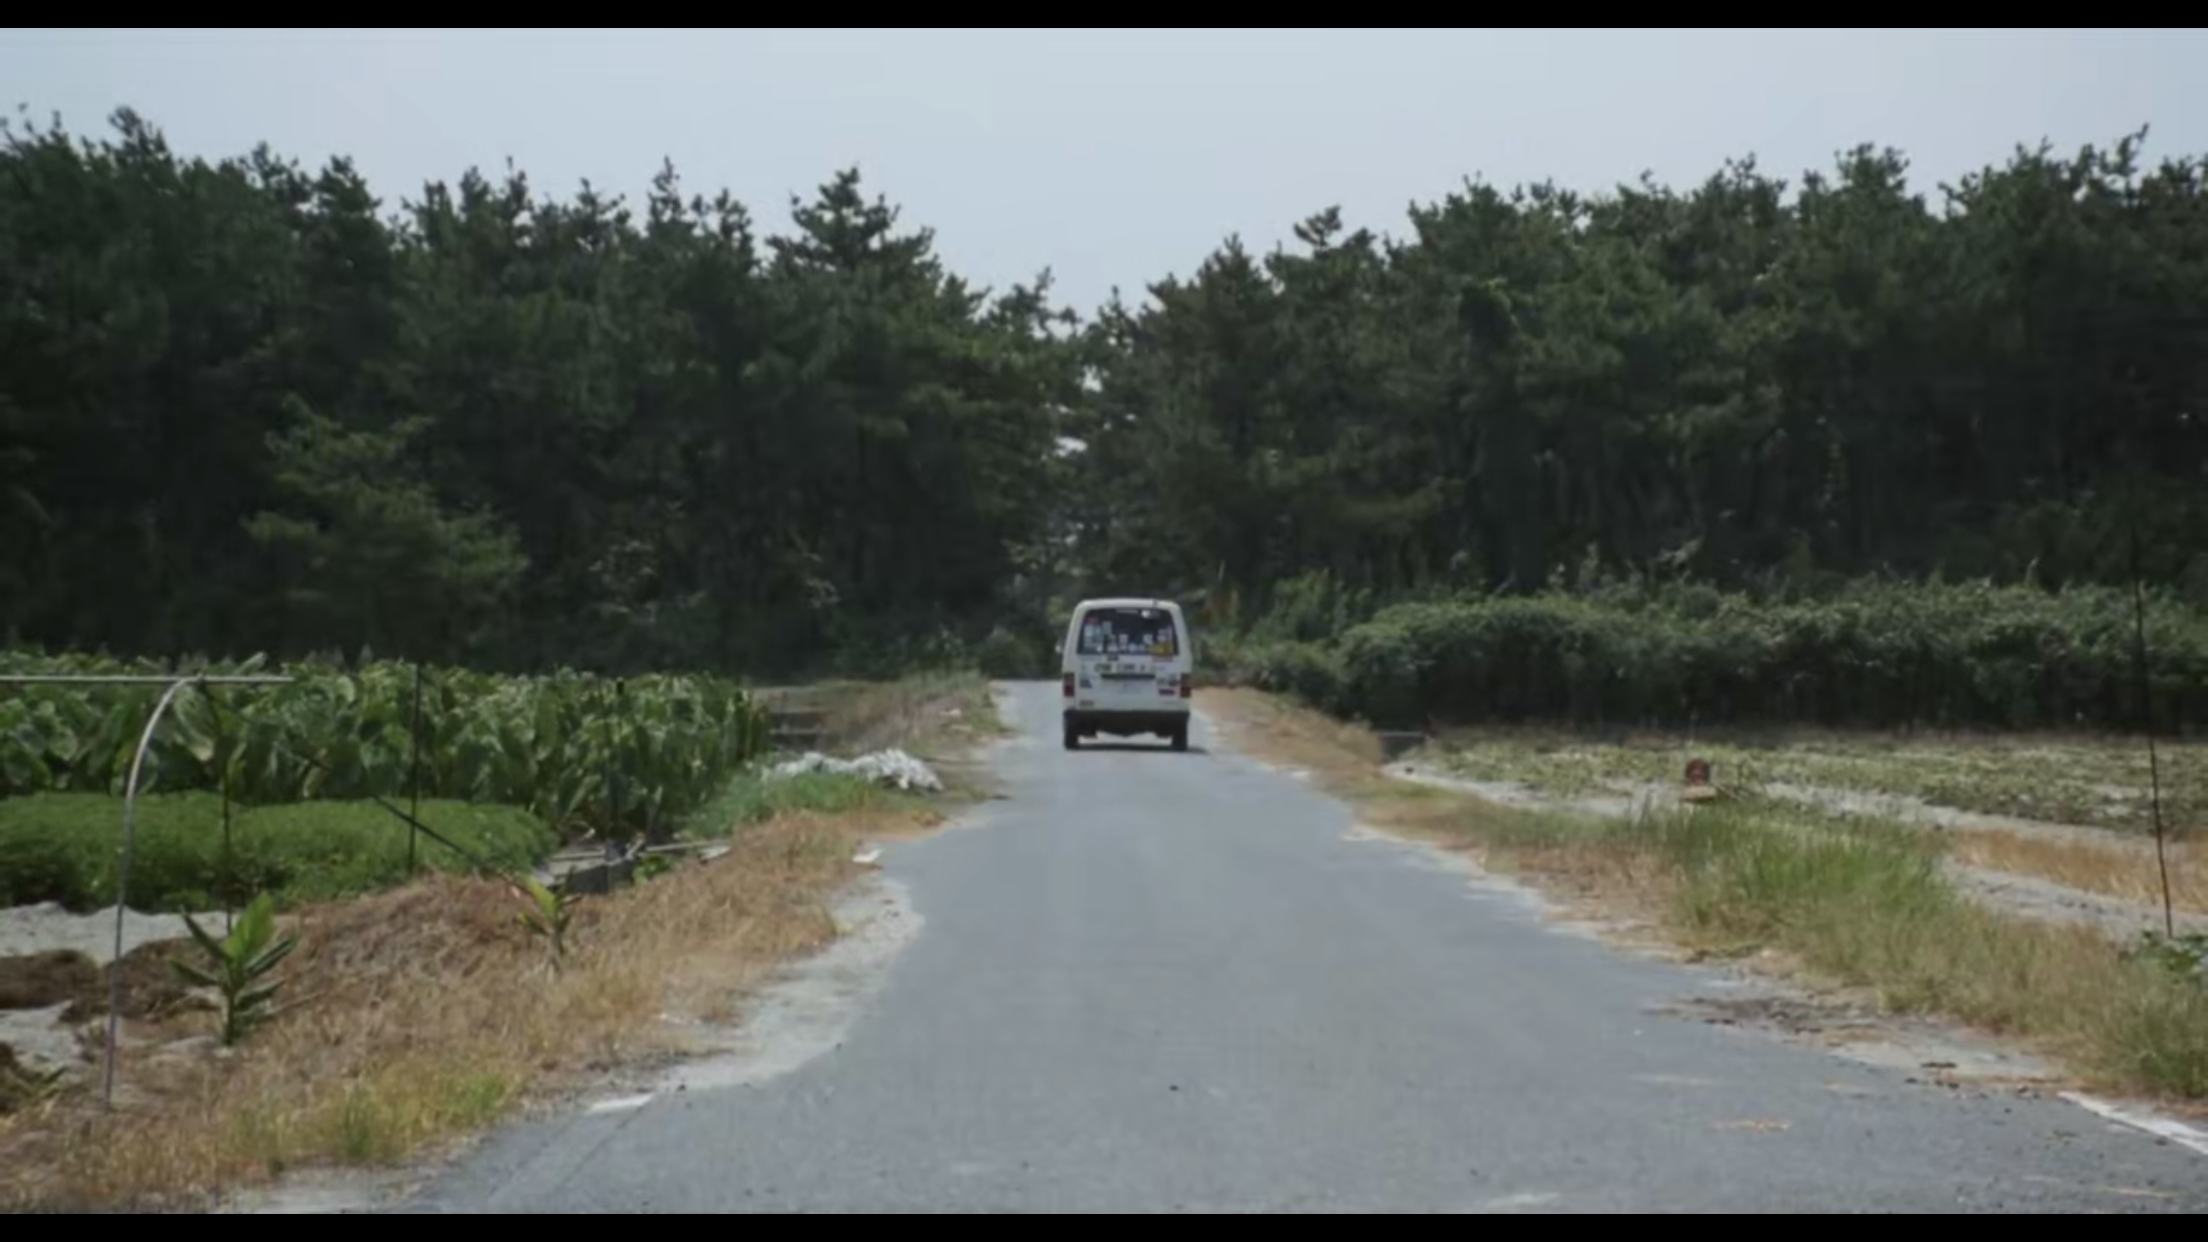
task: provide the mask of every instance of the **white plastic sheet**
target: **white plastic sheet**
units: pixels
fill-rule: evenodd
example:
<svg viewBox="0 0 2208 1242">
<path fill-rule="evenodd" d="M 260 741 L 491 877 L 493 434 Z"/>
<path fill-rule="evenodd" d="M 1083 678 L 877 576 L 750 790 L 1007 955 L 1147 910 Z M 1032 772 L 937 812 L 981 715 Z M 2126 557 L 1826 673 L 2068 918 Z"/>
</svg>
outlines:
<svg viewBox="0 0 2208 1242">
<path fill-rule="evenodd" d="M 906 791 L 940 792 L 945 788 L 940 779 L 927 764 L 900 749 L 893 748 L 868 754 L 852 760 L 834 758 L 817 752 L 808 752 L 802 756 L 776 765 L 768 771 L 771 777 L 784 778 L 810 772 L 827 772 L 860 776 L 878 784 Z"/>
</svg>

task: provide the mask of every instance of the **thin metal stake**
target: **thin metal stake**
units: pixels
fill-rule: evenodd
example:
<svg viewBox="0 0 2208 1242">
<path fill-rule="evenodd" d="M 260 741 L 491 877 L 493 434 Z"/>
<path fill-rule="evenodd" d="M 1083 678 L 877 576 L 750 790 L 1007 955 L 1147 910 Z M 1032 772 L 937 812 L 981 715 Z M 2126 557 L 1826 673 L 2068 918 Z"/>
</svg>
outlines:
<svg viewBox="0 0 2208 1242">
<path fill-rule="evenodd" d="M 2135 626 L 2135 664 L 2139 695 L 2140 726 L 2146 738 L 2150 770 L 2150 803 L 2165 916 L 2165 935 L 2173 941 L 2176 936 L 2173 896 L 2166 847 L 2166 834 L 2160 800 L 2158 753 L 2154 736 L 2151 692 L 2146 641 L 2144 588 L 2140 573 L 2139 548 L 2136 515 L 2134 515 L 2130 535 L 2130 555 L 2134 584 Z"/>
<path fill-rule="evenodd" d="M 219 782 L 222 805 L 222 878 L 225 931 L 227 936 L 235 931 L 234 908 L 236 901 L 236 880 L 233 843 L 233 807 L 229 755 L 224 745 L 225 735 L 222 726 L 222 714 L 213 702 L 213 693 L 203 681 L 197 688 L 208 703 L 216 731 L 216 755 L 221 767 Z"/>
<path fill-rule="evenodd" d="M 610 813 L 608 835 L 609 851 L 621 830 L 621 782 L 625 757 L 621 752 L 619 727 L 626 722 L 625 681 L 616 678 L 615 685 L 616 709 L 614 713 L 615 745 L 608 746 Z"/>
<path fill-rule="evenodd" d="M 421 785 L 421 743 L 424 672 L 422 664 L 417 660 L 415 667 L 411 730 L 409 829 L 408 873 L 410 877 L 417 872 L 419 829 L 414 824 L 418 822 Z"/>
</svg>

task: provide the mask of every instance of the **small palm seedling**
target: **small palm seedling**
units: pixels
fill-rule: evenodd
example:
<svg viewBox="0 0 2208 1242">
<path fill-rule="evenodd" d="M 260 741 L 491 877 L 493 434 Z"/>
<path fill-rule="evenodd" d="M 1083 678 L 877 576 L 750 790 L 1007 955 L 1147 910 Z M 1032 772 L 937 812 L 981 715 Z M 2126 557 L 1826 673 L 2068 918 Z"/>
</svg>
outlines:
<svg viewBox="0 0 2208 1242">
<path fill-rule="evenodd" d="M 556 971 L 564 962 L 567 934 L 571 926 L 574 898 L 567 891 L 551 889 L 532 878 L 524 877 L 516 885 L 517 894 L 525 898 L 529 906 L 517 916 L 517 920 L 527 931 L 545 940 L 553 967 Z"/>
<path fill-rule="evenodd" d="M 222 1001 L 222 1045 L 233 1047 L 270 1016 L 268 1008 L 282 985 L 270 977 L 276 969 L 298 946 L 298 936 L 277 937 L 274 902 L 271 894 L 263 893 L 253 901 L 227 937 L 218 940 L 187 915 L 184 922 L 207 960 L 205 965 L 173 960 L 170 968 L 186 983 L 215 990 Z"/>
<path fill-rule="evenodd" d="M 7 1045 L 0 1043 L 0 1116 L 39 1104 L 59 1093 L 65 1072 L 61 1069 L 41 1070 L 18 1063 Z"/>
</svg>

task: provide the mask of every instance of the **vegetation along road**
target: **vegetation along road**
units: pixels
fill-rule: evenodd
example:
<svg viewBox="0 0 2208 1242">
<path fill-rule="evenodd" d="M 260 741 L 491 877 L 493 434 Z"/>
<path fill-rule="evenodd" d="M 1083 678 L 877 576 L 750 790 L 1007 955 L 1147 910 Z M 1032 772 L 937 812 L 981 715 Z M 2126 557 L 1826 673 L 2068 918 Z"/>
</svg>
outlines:
<svg viewBox="0 0 2208 1242">
<path fill-rule="evenodd" d="M 1056 745 L 1055 686 L 1020 684 L 1007 705 L 1017 735 L 994 752 L 1007 797 L 936 837 L 895 847 L 842 945 L 768 997 L 745 1054 L 679 1071 L 654 1088 L 502 1134 L 437 1182 L 412 1210 L 461 1212 L 1008 1211 L 2200 1211 L 2208 1208 L 2208 1166 L 2200 1154 L 2046 1096 L 1798 1046 L 1750 1026 L 1705 1020 L 1759 994 L 1736 975 L 1644 959 L 1544 917 L 1538 899 L 1432 852 L 1360 830 L 1350 810 L 1300 778 L 1230 748 L 1208 710 L 1187 755 L 1135 743 L 1066 753 Z"/>
</svg>

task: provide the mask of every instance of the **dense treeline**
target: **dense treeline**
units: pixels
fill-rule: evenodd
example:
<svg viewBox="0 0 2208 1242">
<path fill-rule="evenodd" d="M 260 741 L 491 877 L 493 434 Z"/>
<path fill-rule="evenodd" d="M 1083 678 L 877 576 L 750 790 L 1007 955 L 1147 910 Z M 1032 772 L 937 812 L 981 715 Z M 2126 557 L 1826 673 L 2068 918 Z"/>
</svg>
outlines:
<svg viewBox="0 0 2208 1242">
<path fill-rule="evenodd" d="M 591 191 L 541 199 L 520 174 L 431 187 L 386 206 L 343 160 L 311 173 L 266 151 L 219 163 L 183 159 L 127 112 L 108 142 L 18 126 L 0 157 L 0 638 L 148 654 L 369 649 L 500 667 L 700 667 L 772 675 L 834 658 L 892 663 L 976 641 L 1010 669 L 1051 641 L 1049 601 L 1080 591 L 1175 593 L 1224 631 L 1279 611 L 1282 584 L 1321 575 L 1339 597 L 1325 640 L 1404 600 L 1569 593 L 1616 573 L 1794 608 L 1836 597 L 1854 580 L 1989 579 L 2039 591 L 2128 582 L 2133 558 L 2168 598 L 2208 604 L 2208 198 L 2197 158 L 2143 166 L 2137 139 L 2067 158 L 2026 150 L 1926 201 L 1894 153 L 1864 149 L 1792 187 L 1738 162 L 1687 192 L 1641 183 L 1601 195 L 1475 185 L 1414 211 L 1402 238 L 1349 230 L 1332 210 L 1304 222 L 1296 246 L 1260 258 L 1231 240 L 1191 274 L 1103 308 L 1086 328 L 1050 304 L 1047 278 L 993 297 L 944 270 L 930 242 L 843 173 L 768 237 L 737 202 L 686 195 L 668 168 L 638 211 Z M 2022 714 L 2038 720 L 2101 711 L 2102 689 L 2062 689 Z M 1998 686 L 1949 693 L 1961 715 L 2003 717 L 2022 691 Z M 2049 616 L 2101 626 L 2098 603 L 2048 603 Z M 1360 638 L 1296 657 L 1358 658 Z M 2063 649 L 2101 649 L 2098 628 Z"/>
<path fill-rule="evenodd" d="M 2127 581 L 2134 523 L 2146 574 L 2208 603 L 2208 200 L 2198 159 L 2140 171 L 2136 142 L 2066 160 L 2035 152 L 1961 182 L 1938 208 L 1909 193 L 1900 156 L 1861 149 L 1795 193 L 1744 163 L 1685 194 L 1645 184 L 1595 199 L 1544 186 L 1511 195 L 1478 184 L 1412 214 L 1409 239 L 1387 242 L 1322 213 L 1299 228 L 1302 248 L 1261 259 L 1230 243 L 1191 279 L 1159 285 L 1154 307 L 1105 309 L 1102 389 L 1085 410 L 1097 478 L 1140 475 L 1144 503 L 1082 514 L 1095 561 L 1117 579 L 1216 584 L 1246 613 L 1282 579 L 1322 568 L 1346 584 L 1392 594 L 1431 585 L 1531 593 L 1572 574 L 1586 560 L 1756 589 L 1820 589 L 1837 578 L 1876 573 L 2065 583 Z"/>
<path fill-rule="evenodd" d="M 1055 407 L 1078 391 L 1075 354 L 1053 340 L 1041 285 L 990 299 L 941 267 L 926 231 L 907 231 L 847 173 L 797 209 L 791 234 L 762 239 L 741 204 L 686 195 L 664 169 L 640 213 L 587 189 L 566 201 L 535 198 L 522 174 L 430 186 L 393 217 L 345 161 L 313 174 L 266 151 L 219 163 L 180 159 L 142 119 L 122 114 L 115 140 L 87 145 L 54 128 L 17 129 L 0 160 L 0 629 L 30 643 L 154 654 L 373 650 L 498 666 L 774 668 L 832 648 L 876 649 L 878 634 L 920 642 L 996 606 L 1041 518 Z"/>
</svg>

